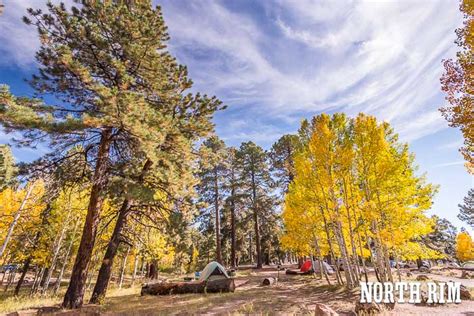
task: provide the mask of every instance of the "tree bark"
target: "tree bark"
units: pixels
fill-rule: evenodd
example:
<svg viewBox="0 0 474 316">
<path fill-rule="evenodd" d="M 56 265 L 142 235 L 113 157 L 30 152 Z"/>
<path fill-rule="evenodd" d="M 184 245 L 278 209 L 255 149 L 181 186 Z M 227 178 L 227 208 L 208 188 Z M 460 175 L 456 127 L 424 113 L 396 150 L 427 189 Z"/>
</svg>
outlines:
<svg viewBox="0 0 474 316">
<path fill-rule="evenodd" d="M 126 222 L 126 218 L 128 214 L 130 202 L 127 198 L 123 203 L 119 212 L 116 224 L 115 225 L 113 233 L 107 247 L 99 272 L 95 286 L 89 303 L 95 304 L 100 303 L 105 297 L 108 285 L 112 272 L 113 262 L 115 257 L 117 253 L 120 242 L 121 232 Z"/>
<path fill-rule="evenodd" d="M 29 256 L 28 257 L 25 261 L 23 266 L 23 270 L 19 280 L 17 283 L 16 288 L 15 286 L 14 296 L 18 296 L 19 293 L 22 285 L 26 276 L 28 270 L 30 266 L 32 258 L 33 257 Z"/>
<path fill-rule="evenodd" d="M 175 294 L 198 293 L 208 293 L 231 292 L 235 292 L 235 286 L 234 279 L 223 279 L 207 281 L 195 282 L 164 283 L 158 283 L 145 285 L 142 289 L 141 295 L 149 294 L 147 295 L 168 295 Z"/>
<path fill-rule="evenodd" d="M 158 278 L 158 269 L 157 264 L 155 260 L 153 260 L 149 265 L 148 278 L 152 280 L 154 280 Z"/>
<path fill-rule="evenodd" d="M 216 238 L 216 261 L 222 264 L 221 242 L 220 235 L 220 220 L 219 201 L 219 197 L 218 176 L 217 167 L 214 167 L 214 196 L 215 220 L 215 230 Z"/>
<path fill-rule="evenodd" d="M 259 227 L 258 215 L 257 204 L 257 198 L 256 187 L 254 170 L 253 169 L 251 174 L 252 180 L 252 184 L 253 206 L 253 213 L 254 225 L 256 244 L 257 267 L 257 269 L 262 268 L 261 246 L 260 234 Z"/>
<path fill-rule="evenodd" d="M 88 269 L 92 254 L 96 236 L 100 212 L 103 201 L 102 193 L 107 183 L 107 171 L 112 132 L 112 128 L 107 128 L 102 132 L 93 179 L 88 209 L 80 243 L 73 268 L 69 285 L 63 300 L 62 307 L 73 309 L 81 307 L 83 303 L 83 298 L 85 290 Z"/>
<path fill-rule="evenodd" d="M 102 262 L 97 279 L 90 301 L 90 303 L 98 303 L 105 298 L 108 285 L 111 276 L 113 263 L 117 253 L 122 231 L 126 224 L 127 218 L 130 213 L 130 208 L 133 202 L 130 199 L 126 198 L 121 206 L 112 236 L 107 246 L 107 249 Z M 147 173 L 153 164 L 151 160 L 147 160 L 144 165 L 141 173 L 138 182 L 142 183 Z"/>
<path fill-rule="evenodd" d="M 19 294 L 20 290 L 25 278 L 30 265 L 33 258 L 33 255 L 32 255 L 37 248 L 39 240 L 41 236 L 41 231 L 38 231 L 35 236 L 33 246 L 29 256 L 28 257 L 25 261 L 22 274 L 17 284 L 14 293 L 15 297 Z M 42 214 L 47 214 L 47 210 Z M 45 222 L 45 218 L 43 218 L 43 223 Z M 47 209 L 48 210 L 50 206 L 48 205 Z M 32 286 L 34 286 L 35 282 L 34 281 Z"/>
<path fill-rule="evenodd" d="M 236 225 L 235 206 L 235 202 L 233 199 L 233 197 L 235 193 L 235 189 L 232 189 L 231 206 L 230 211 L 231 219 L 231 267 L 234 268 L 237 266 L 236 257 Z"/>
</svg>

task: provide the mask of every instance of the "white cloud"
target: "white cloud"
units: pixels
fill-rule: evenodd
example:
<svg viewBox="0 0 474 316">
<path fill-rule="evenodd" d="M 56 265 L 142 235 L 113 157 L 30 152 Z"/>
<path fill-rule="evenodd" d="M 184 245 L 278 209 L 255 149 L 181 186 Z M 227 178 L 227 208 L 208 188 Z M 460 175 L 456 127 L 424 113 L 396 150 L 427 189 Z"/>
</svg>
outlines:
<svg viewBox="0 0 474 316">
<path fill-rule="evenodd" d="M 31 67 L 35 62 L 34 57 L 39 45 L 38 35 L 36 29 L 32 26 L 28 26 L 22 22 L 23 16 L 27 16 L 27 8 L 41 9 L 45 9 L 46 1 L 29 0 L 7 1 L 5 3 L 4 11 L 0 18 L 0 66 L 11 65 L 16 65 L 24 68 Z M 72 4 L 73 0 L 61 1 L 68 5 Z M 53 1 L 53 3 L 61 2 L 57 0 Z"/>
<path fill-rule="evenodd" d="M 442 72 L 441 59 L 453 56 L 456 48 L 453 42 L 455 38 L 454 29 L 460 25 L 462 19 L 457 6 L 447 1 L 336 1 L 328 2 L 300 0 L 264 2 L 261 15 L 255 16 L 244 10 L 231 9 L 222 2 L 207 0 L 192 2 L 165 0 L 162 4 L 172 40 L 170 47 L 183 63 L 187 63 L 198 90 L 218 95 L 225 103 L 238 108 L 244 115 L 266 115 L 270 117 L 288 117 L 287 123 L 298 121 L 294 115 L 309 116 L 321 111 L 336 110 L 354 114 L 364 111 L 392 123 L 405 140 L 413 140 L 447 127 L 442 121 L 436 109 L 443 104 L 439 81 Z M 7 1 L 4 15 L 0 17 L 1 64 L 14 64 L 24 67 L 31 66 L 38 42 L 34 28 L 24 25 L 20 20 L 27 7 L 37 7 L 43 1 L 23 0 L 19 1 Z"/>
<path fill-rule="evenodd" d="M 464 140 L 460 139 L 458 140 L 443 144 L 437 147 L 437 149 L 442 150 L 449 150 L 458 149 L 463 146 L 463 141 Z"/>
<path fill-rule="evenodd" d="M 451 166 L 462 165 L 466 163 L 465 161 L 454 161 L 452 162 L 448 162 L 435 165 L 434 168 L 450 167 Z"/>
<path fill-rule="evenodd" d="M 247 106 L 250 112 L 264 108 L 267 115 L 290 115 L 295 112 L 311 115 L 319 111 L 338 109 L 353 114 L 361 111 L 376 115 L 381 119 L 390 121 L 406 140 L 411 140 L 430 134 L 448 126 L 442 122 L 437 109 L 443 102 L 440 90 L 439 78 L 442 72 L 441 59 L 454 56 L 454 30 L 462 22 L 457 6 L 445 1 L 405 1 L 399 2 L 337 1 L 332 4 L 315 1 L 278 1 L 266 4 L 267 11 L 264 21 L 231 11 L 221 3 L 209 1 L 194 3 L 192 10 L 187 10 L 171 2 L 165 2 L 164 10 L 178 56 L 185 46 L 191 50 L 184 55 L 184 62 L 191 64 L 192 75 L 201 90 L 211 91 L 232 105 Z M 211 61 L 194 58 L 193 53 L 198 48 L 211 53 Z M 269 31 L 268 22 L 274 23 Z"/>
</svg>

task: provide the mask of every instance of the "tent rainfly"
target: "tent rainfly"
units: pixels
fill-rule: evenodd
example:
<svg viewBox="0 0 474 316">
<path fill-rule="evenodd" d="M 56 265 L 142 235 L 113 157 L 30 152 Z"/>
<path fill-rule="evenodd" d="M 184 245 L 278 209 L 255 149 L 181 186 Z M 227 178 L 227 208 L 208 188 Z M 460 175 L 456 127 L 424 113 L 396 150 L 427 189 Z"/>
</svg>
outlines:
<svg viewBox="0 0 474 316">
<path fill-rule="evenodd" d="M 207 265 L 201 273 L 199 280 L 199 281 L 203 281 L 221 279 L 228 279 L 230 278 L 227 273 L 225 269 L 222 265 L 215 261 L 212 261 Z"/>
</svg>

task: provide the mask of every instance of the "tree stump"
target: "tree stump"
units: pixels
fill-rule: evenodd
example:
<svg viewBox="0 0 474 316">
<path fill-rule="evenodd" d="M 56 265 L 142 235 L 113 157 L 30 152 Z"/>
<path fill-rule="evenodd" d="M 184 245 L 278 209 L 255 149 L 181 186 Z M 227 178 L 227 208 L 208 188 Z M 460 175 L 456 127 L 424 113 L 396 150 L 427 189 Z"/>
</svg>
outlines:
<svg viewBox="0 0 474 316">
<path fill-rule="evenodd" d="M 277 279 L 273 277 L 268 277 L 263 280 L 262 285 L 267 286 L 268 286 L 275 284 L 277 281 Z"/>
</svg>

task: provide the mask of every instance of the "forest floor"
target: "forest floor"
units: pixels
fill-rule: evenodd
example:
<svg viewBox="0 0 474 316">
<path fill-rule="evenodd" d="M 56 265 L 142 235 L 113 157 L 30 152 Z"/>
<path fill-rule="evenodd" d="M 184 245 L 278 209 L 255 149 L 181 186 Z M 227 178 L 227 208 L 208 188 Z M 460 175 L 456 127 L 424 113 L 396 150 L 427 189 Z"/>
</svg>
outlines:
<svg viewBox="0 0 474 316">
<path fill-rule="evenodd" d="M 193 294 L 162 296 L 140 296 L 140 287 L 136 287 L 117 291 L 112 290 L 104 305 L 86 305 L 78 311 L 66 311 L 60 310 L 56 302 L 51 302 L 48 307 L 31 308 L 26 310 L 10 313 L 5 315 L 36 315 L 41 314 L 72 315 L 171 315 L 204 314 L 210 315 L 255 314 L 263 315 L 274 314 L 313 314 L 316 302 L 328 305 L 342 315 L 353 315 L 354 303 L 360 299 L 358 290 L 348 291 L 336 285 L 329 286 L 325 282 L 310 276 L 285 275 L 284 271 L 280 272 L 278 284 L 271 286 L 261 286 L 263 278 L 271 276 L 277 277 L 278 273 L 275 269 L 269 268 L 261 270 L 249 270 L 239 271 L 236 278 L 237 289 L 234 293 L 212 294 Z M 394 310 L 384 315 L 455 315 L 474 316 L 474 301 L 464 301 L 459 304 L 450 304 L 433 307 L 408 304 L 397 304 Z M 439 271 L 432 273 L 426 273 L 432 280 L 447 281 L 459 281 L 470 289 L 474 295 L 474 280 L 465 280 L 459 279 L 460 272 Z M 415 273 L 410 277 L 406 277 L 405 270 L 402 275 L 404 280 L 414 280 L 419 273 Z"/>
</svg>

